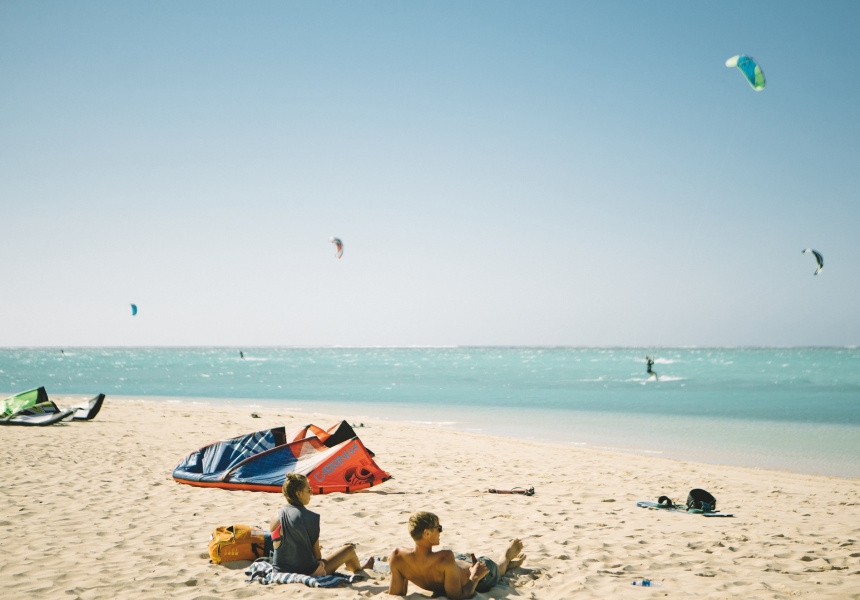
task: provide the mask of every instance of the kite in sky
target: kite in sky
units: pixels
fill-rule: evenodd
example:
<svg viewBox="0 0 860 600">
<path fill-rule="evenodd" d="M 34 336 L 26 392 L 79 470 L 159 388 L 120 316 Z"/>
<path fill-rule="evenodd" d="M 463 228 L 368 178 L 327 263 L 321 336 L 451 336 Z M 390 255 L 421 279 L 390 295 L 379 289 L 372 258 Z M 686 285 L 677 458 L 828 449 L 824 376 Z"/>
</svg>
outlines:
<svg viewBox="0 0 860 600">
<path fill-rule="evenodd" d="M 138 310 L 136 304 L 133 304 L 132 302 L 131 306 L 132 316 L 134 316 L 137 314 Z"/>
<path fill-rule="evenodd" d="M 802 253 L 811 253 L 814 255 L 817 262 L 817 266 L 814 275 L 817 275 L 823 268 L 823 258 L 821 254 L 815 250 L 810 248 L 802 250 Z"/>
<path fill-rule="evenodd" d="M 343 252 L 343 243 L 339 238 L 331 236 L 329 241 L 335 245 L 336 249 L 336 255 L 338 259 L 342 258 Z"/>
<path fill-rule="evenodd" d="M 764 89 L 766 84 L 764 74 L 761 68 L 752 57 L 744 55 L 738 55 L 727 60 L 725 64 L 729 68 L 736 67 L 742 72 L 752 88 L 756 91 L 760 91 Z"/>
</svg>

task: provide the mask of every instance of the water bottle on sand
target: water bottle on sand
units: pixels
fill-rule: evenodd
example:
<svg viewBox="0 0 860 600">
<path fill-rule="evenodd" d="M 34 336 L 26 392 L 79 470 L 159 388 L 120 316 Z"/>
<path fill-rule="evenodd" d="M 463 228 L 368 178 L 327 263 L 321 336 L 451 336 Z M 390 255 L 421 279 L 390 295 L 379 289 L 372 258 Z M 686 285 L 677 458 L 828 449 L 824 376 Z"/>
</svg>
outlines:
<svg viewBox="0 0 860 600">
<path fill-rule="evenodd" d="M 374 561 L 373 568 L 374 571 L 380 573 L 387 574 L 391 571 L 388 563 L 383 561 L 381 557 L 376 557 Z"/>
<path fill-rule="evenodd" d="M 662 583 L 658 581 L 654 581 L 647 579 L 638 580 L 631 583 L 635 586 L 648 587 L 661 587 Z"/>
</svg>

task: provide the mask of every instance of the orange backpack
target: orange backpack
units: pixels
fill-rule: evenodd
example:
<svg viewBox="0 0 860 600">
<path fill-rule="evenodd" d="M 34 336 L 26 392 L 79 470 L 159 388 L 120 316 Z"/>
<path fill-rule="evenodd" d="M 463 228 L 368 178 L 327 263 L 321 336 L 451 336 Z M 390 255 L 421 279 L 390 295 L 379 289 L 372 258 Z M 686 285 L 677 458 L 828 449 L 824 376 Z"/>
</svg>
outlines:
<svg viewBox="0 0 860 600">
<path fill-rule="evenodd" d="M 265 541 L 265 533 L 261 528 L 240 524 L 229 526 L 220 526 L 215 529 L 209 543 L 209 553 L 212 563 L 219 564 L 223 562 L 243 560 L 254 560 L 264 555 Z"/>
</svg>

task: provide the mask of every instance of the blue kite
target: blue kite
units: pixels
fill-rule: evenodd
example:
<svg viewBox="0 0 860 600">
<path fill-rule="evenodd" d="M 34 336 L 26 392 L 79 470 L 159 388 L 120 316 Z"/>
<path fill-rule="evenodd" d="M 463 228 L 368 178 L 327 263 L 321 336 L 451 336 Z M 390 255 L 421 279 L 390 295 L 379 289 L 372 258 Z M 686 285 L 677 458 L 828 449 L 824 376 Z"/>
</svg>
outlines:
<svg viewBox="0 0 860 600">
<path fill-rule="evenodd" d="M 766 85 L 765 77 L 761 68 L 752 57 L 745 55 L 738 55 L 727 60 L 725 64 L 727 68 L 737 67 L 744 75 L 748 82 L 755 91 L 762 91 Z"/>
</svg>

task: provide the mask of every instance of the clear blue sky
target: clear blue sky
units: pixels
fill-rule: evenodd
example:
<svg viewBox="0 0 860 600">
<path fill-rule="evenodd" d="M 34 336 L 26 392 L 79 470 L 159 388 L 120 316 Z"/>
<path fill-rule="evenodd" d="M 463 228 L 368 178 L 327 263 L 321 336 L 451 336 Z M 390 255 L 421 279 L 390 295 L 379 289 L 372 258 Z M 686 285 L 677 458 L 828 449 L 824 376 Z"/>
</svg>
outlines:
<svg viewBox="0 0 860 600">
<path fill-rule="evenodd" d="M 40 2 L 3 0 L 0 11 L 0 346 L 149 345 L 860 345 L 860 2 L 825 2 Z M 757 94 L 725 59 L 742 52 L 757 58 L 766 73 L 768 88 Z M 806 246 L 824 253 L 825 269 L 817 278 Z M 331 235 L 344 239 L 344 257 L 336 260 Z"/>
</svg>

